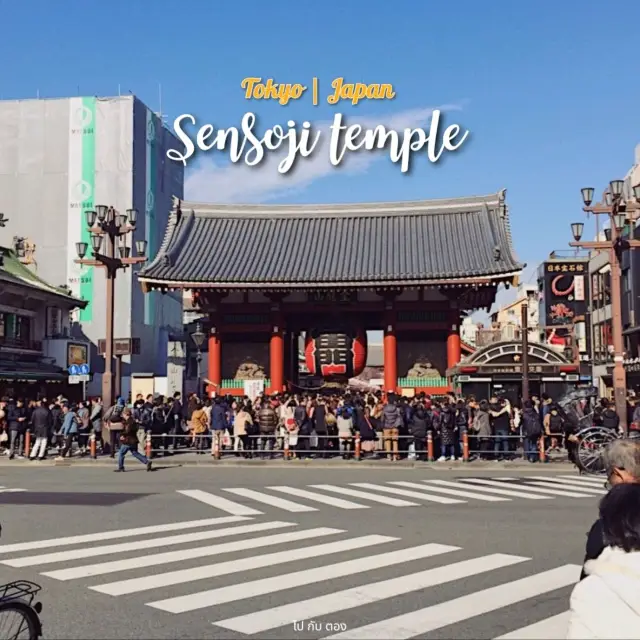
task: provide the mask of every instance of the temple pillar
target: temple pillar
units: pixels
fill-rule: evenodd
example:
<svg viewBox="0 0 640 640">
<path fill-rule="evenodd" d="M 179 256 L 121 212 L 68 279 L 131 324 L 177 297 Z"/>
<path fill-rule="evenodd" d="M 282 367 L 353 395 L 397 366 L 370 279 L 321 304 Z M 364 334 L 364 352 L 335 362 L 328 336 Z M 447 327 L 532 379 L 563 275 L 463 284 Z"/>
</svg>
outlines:
<svg viewBox="0 0 640 640">
<path fill-rule="evenodd" d="M 271 384 L 270 393 L 281 393 L 284 389 L 284 341 L 283 318 L 281 313 L 275 313 L 272 318 L 273 326 L 270 341 L 270 382 Z"/>
<path fill-rule="evenodd" d="M 396 393 L 398 384 L 397 379 L 397 344 L 395 322 L 395 315 L 391 310 L 386 313 L 384 336 L 383 340 L 384 388 L 384 393 Z"/>
<path fill-rule="evenodd" d="M 212 326 L 211 329 L 208 342 L 208 378 L 211 383 L 207 386 L 207 390 L 209 397 L 213 393 L 220 394 L 221 390 L 222 376 L 221 340 L 216 327 Z"/>
<path fill-rule="evenodd" d="M 451 323 L 447 339 L 447 368 L 452 368 L 459 364 L 461 357 L 461 342 L 459 321 L 460 319 L 459 313 L 457 309 L 451 313 Z"/>
</svg>

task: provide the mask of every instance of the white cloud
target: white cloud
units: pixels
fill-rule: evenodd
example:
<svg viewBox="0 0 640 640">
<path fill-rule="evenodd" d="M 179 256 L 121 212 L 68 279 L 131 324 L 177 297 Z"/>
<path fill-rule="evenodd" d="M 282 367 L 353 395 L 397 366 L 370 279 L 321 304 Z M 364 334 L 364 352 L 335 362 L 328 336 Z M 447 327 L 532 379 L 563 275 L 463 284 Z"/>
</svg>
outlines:
<svg viewBox="0 0 640 640">
<path fill-rule="evenodd" d="M 258 167 L 249 167 L 243 163 L 223 164 L 214 160 L 210 151 L 187 175 L 185 185 L 185 197 L 190 200 L 209 202 L 255 202 L 266 201 L 290 192 L 303 189 L 313 182 L 330 175 L 339 169 L 342 173 L 358 173 L 366 171 L 370 165 L 387 155 L 383 152 L 367 152 L 347 155 L 339 168 L 332 166 L 329 160 L 328 146 L 331 122 L 314 123 L 314 131 L 321 131 L 320 139 L 314 153 L 306 159 L 299 159 L 294 169 L 286 174 L 277 173 L 277 165 L 287 152 L 272 152 L 266 155 L 265 159 Z M 369 118 L 345 117 L 346 124 L 361 124 L 365 129 L 383 125 L 389 130 L 401 131 L 407 128 L 426 127 L 434 110 L 449 111 L 460 110 L 460 105 L 444 105 L 436 108 L 425 108 L 403 111 L 380 118 Z"/>
</svg>

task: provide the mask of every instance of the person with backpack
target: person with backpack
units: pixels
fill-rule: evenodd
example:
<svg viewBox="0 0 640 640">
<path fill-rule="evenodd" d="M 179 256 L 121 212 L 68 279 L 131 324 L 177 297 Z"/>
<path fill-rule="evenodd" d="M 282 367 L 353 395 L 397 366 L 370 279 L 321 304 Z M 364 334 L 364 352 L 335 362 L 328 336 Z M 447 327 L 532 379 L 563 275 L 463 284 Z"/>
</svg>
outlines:
<svg viewBox="0 0 640 640">
<path fill-rule="evenodd" d="M 410 433 L 413 437 L 414 448 L 416 456 L 416 460 L 426 460 L 425 454 L 426 440 L 427 433 L 432 427 L 430 414 L 429 416 L 422 405 L 420 403 L 412 414 L 409 424 L 409 429 Z"/>
<path fill-rule="evenodd" d="M 451 406 L 446 398 L 443 403 L 439 418 L 441 447 L 441 454 L 439 461 L 446 461 L 448 457 L 452 461 L 456 461 L 456 449 L 458 438 L 458 428 L 456 422 L 456 413 L 455 408 Z"/>
<path fill-rule="evenodd" d="M 340 442 L 340 447 L 343 459 L 348 460 L 351 454 L 351 447 L 354 429 L 354 411 L 349 401 L 345 401 L 342 405 L 337 408 L 337 421 L 338 435 Z"/>
<path fill-rule="evenodd" d="M 603 398 L 601 401 L 602 410 L 601 415 L 601 423 L 602 427 L 615 431 L 619 431 L 620 418 L 608 400 Z"/>
<path fill-rule="evenodd" d="M 310 459 L 310 452 L 311 421 L 304 401 L 300 400 L 294 407 L 293 411 L 293 415 L 297 430 L 297 442 L 296 451 L 299 458 L 306 459 Z"/>
<path fill-rule="evenodd" d="M 399 460 L 399 450 L 398 446 L 399 432 L 400 427 L 403 423 L 402 415 L 396 403 L 395 395 L 389 392 L 387 402 L 383 407 L 381 418 L 385 451 L 389 460 Z"/>
<path fill-rule="evenodd" d="M 540 415 L 530 400 L 524 401 L 522 417 L 522 432 L 524 451 L 525 457 L 532 463 L 539 461 L 539 444 L 542 433 L 542 425 Z"/>
<path fill-rule="evenodd" d="M 104 423 L 107 427 L 109 440 L 109 451 L 111 458 L 115 457 L 116 445 L 117 437 L 122 429 L 122 413 L 125 407 L 125 402 L 123 398 L 119 397 L 114 405 L 108 409 L 104 415 Z"/>
</svg>

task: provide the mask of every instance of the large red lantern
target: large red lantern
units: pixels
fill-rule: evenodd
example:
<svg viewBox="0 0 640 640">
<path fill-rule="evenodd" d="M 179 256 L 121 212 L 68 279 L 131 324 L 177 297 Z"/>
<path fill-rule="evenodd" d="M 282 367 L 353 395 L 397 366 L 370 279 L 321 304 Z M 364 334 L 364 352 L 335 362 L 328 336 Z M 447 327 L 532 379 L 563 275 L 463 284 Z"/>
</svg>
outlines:
<svg viewBox="0 0 640 640">
<path fill-rule="evenodd" d="M 348 379 L 359 375 L 365 369 L 367 353 L 367 339 L 366 332 L 361 330 L 333 333 L 318 331 L 311 331 L 307 333 L 305 344 L 305 360 L 308 370 L 312 375 L 321 376 L 326 379 Z"/>
</svg>

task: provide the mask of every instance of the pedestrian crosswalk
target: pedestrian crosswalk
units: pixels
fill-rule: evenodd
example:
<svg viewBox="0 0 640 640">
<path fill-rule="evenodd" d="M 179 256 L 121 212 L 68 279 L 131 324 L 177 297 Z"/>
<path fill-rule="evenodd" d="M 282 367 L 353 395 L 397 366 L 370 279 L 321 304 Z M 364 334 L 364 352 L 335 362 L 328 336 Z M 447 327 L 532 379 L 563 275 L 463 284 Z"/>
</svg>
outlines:
<svg viewBox="0 0 640 640">
<path fill-rule="evenodd" d="M 213 492 L 198 490 L 182 490 L 177 492 L 200 501 L 225 513 L 235 516 L 261 516 L 269 508 L 291 513 L 316 512 L 326 506 L 342 510 L 360 510 L 382 505 L 392 507 L 418 507 L 432 504 L 449 505 L 461 505 L 471 503 L 507 503 L 516 500 L 540 501 L 561 498 L 579 499 L 596 497 L 606 493 L 601 478 L 569 475 L 528 475 L 517 478 L 459 477 L 454 480 L 431 479 L 399 480 L 380 482 L 356 482 L 345 484 L 315 484 L 299 486 L 271 486 L 255 488 L 237 487 L 222 488 Z"/>
<path fill-rule="evenodd" d="M 9 488 L 5 486 L 0 486 L 0 494 L 5 493 L 11 493 L 24 492 L 28 490 L 21 488 Z"/>
<path fill-rule="evenodd" d="M 410 638 L 487 615 L 498 620 L 500 632 L 510 624 L 509 606 L 523 604 L 532 610 L 526 617 L 536 622 L 523 629 L 514 629 L 500 638 L 565 637 L 567 612 L 548 611 L 548 594 L 555 592 L 568 605 L 569 592 L 579 577 L 580 566 L 571 564 L 533 571 L 531 558 L 505 553 L 476 554 L 460 547 L 427 540 L 411 545 L 397 537 L 366 532 L 362 535 L 331 527 L 305 527 L 289 521 L 265 521 L 244 516 L 227 516 L 21 543 L 0 545 L 0 563 L 10 567 L 34 567 L 44 578 L 64 582 L 75 581 L 92 592 L 139 603 L 157 611 L 177 615 L 196 611 L 218 629 L 251 636 L 279 630 L 283 637 L 309 637 L 329 639 Z M 426 606 L 416 609 L 410 598 L 418 594 Z M 374 605 L 364 616 L 359 609 Z M 444 584 L 455 589 L 438 591 Z M 440 593 L 455 594 L 444 600 Z"/>
</svg>

